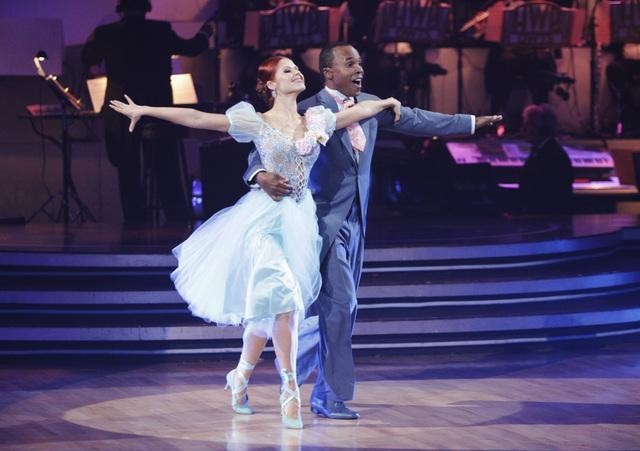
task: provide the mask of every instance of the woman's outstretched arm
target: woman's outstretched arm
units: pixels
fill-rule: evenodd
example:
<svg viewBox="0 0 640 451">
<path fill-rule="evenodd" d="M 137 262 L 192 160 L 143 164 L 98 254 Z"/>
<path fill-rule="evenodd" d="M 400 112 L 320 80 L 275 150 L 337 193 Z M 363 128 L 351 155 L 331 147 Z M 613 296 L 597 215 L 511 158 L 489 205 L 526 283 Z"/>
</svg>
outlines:
<svg viewBox="0 0 640 451">
<path fill-rule="evenodd" d="M 359 121 L 373 116 L 388 108 L 392 108 L 395 116 L 394 121 L 400 120 L 401 104 L 397 99 L 390 97 L 382 100 L 368 100 L 360 102 L 351 107 L 337 113 L 336 114 L 336 129 L 340 129 Z"/>
<path fill-rule="evenodd" d="M 129 131 L 133 131 L 136 124 L 142 116 L 149 116 L 168 121 L 177 124 L 192 128 L 205 129 L 223 132 L 227 132 L 230 124 L 228 119 L 224 114 L 208 113 L 189 108 L 163 107 L 154 107 L 139 105 L 136 104 L 125 94 L 126 103 L 116 100 L 111 100 L 109 106 L 114 110 L 129 117 L 131 120 Z"/>
</svg>

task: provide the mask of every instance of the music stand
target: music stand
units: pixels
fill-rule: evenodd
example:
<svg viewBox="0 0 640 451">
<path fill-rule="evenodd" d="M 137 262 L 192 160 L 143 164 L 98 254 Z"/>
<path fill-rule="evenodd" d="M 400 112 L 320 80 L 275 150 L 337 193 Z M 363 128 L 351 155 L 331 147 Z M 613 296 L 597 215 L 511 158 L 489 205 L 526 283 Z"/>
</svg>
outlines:
<svg viewBox="0 0 640 451">
<path fill-rule="evenodd" d="M 537 0 L 517 5 L 505 6 L 505 2 L 497 2 L 488 9 L 488 21 L 484 40 L 500 43 L 504 46 L 532 48 L 546 48 L 570 46 L 578 46 L 581 42 L 582 34 L 585 18 L 585 13 L 582 9 L 561 7 L 549 1 L 543 0 Z"/>
<path fill-rule="evenodd" d="M 430 47 L 436 47 L 445 43 L 451 32 L 451 6 L 447 4 L 433 3 L 424 3 L 419 0 L 385 0 L 378 5 L 374 34 L 375 43 L 408 42 Z"/>
<path fill-rule="evenodd" d="M 65 88 L 57 79 L 55 75 L 47 75 L 40 64 L 47 58 L 46 52 L 40 51 L 33 59 L 38 73 L 47 83 L 59 101 L 60 109 L 60 117 L 62 121 L 62 130 L 60 142 L 37 131 L 30 117 L 32 127 L 38 135 L 48 139 L 60 147 L 62 154 L 62 166 L 63 188 L 61 192 L 52 195 L 26 220 L 27 224 L 36 217 L 39 213 L 44 212 L 53 222 L 59 222 L 62 216 L 66 227 L 69 223 L 69 198 L 75 202 L 78 209 L 78 216 L 81 222 L 91 221 L 97 222 L 88 208 L 80 199 L 71 175 L 70 139 L 69 130 L 69 107 L 79 112 L 84 108 L 81 100 L 70 92 L 69 88 Z M 52 216 L 45 208 L 59 196 L 63 198 L 57 217 Z"/>
<path fill-rule="evenodd" d="M 340 31 L 341 15 L 340 8 L 332 7 L 320 7 L 310 2 L 301 2 L 282 5 L 272 10 L 254 11 L 247 12 L 245 16 L 245 25 L 244 44 L 261 50 L 285 48 L 302 49 L 324 46 L 329 42 L 338 41 Z"/>
<path fill-rule="evenodd" d="M 376 13 L 373 41 L 378 44 L 396 44 L 396 50 L 393 54 L 395 65 L 399 72 L 401 91 L 399 96 L 402 103 L 407 103 L 411 89 L 406 66 L 407 62 L 406 56 L 413 52 L 401 53 L 399 43 L 407 42 L 420 47 L 420 49 L 438 47 L 444 45 L 451 35 L 451 5 L 446 4 L 426 2 L 419 0 L 385 0 L 378 5 Z M 431 76 L 447 74 L 445 70 L 436 64 L 424 64 L 424 55 L 420 55 L 418 62 L 420 72 L 426 74 L 426 79 L 421 85 L 427 92 L 427 108 L 430 108 L 431 84 Z"/>
</svg>

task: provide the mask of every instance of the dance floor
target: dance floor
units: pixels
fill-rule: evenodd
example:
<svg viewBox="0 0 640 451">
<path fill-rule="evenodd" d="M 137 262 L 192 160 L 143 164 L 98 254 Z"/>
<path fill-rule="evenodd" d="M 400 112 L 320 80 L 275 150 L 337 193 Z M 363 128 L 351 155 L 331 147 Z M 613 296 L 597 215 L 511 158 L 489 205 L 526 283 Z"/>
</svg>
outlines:
<svg viewBox="0 0 640 451">
<path fill-rule="evenodd" d="M 3 313 L 0 325 L 0 450 L 264 450 L 367 450 L 463 449 L 468 450 L 640 450 L 640 336 L 637 332 L 638 238 L 639 217 L 632 215 L 579 215 L 565 218 L 523 218 L 429 219 L 388 217 L 370 224 L 360 320 L 356 333 L 357 391 L 352 406 L 363 414 L 359 421 L 326 420 L 309 412 L 310 384 L 302 385 L 304 431 L 284 430 L 279 418 L 278 379 L 269 355 L 259 364 L 250 384 L 250 399 L 256 413 L 250 416 L 233 415 L 223 381 L 238 355 L 229 352 L 228 343 L 207 335 L 213 328 L 185 320 L 184 306 L 174 299 L 166 274 L 172 263 L 170 249 L 191 232 L 189 228 L 123 228 L 100 224 L 71 225 L 39 224 L 0 227 L 0 291 Z M 173 330 L 183 333 L 179 337 L 149 344 L 129 337 Z M 418 308 L 406 299 L 413 285 L 423 290 Z M 142 314 L 137 303 L 146 292 L 153 295 Z M 530 340 L 520 334 L 536 327 Z M 380 301 L 381 289 L 394 292 Z M 158 316 L 154 309 L 175 310 Z M 386 280 L 397 276 L 397 287 Z M 439 346 L 454 340 L 459 346 Z"/>
<path fill-rule="evenodd" d="M 460 353 L 442 352 L 407 355 L 360 356 L 357 360 L 358 386 L 353 406 L 363 414 L 359 421 L 326 420 L 309 413 L 309 385 L 302 386 L 304 431 L 284 430 L 279 419 L 277 378 L 271 361 L 261 361 L 251 381 L 250 397 L 256 413 L 250 416 L 234 415 L 230 408 L 228 392 L 223 391 L 224 375 L 234 363 L 225 359 L 192 359 L 99 362 L 67 361 L 52 363 L 5 363 L 0 366 L 0 449 L 62 450 L 113 449 L 133 450 L 200 449 L 254 450 L 262 449 L 293 450 L 341 450 L 362 449 L 379 450 L 450 449 L 535 450 L 640 449 L 640 341 L 578 348 L 528 349 L 513 351 L 495 350 Z"/>
</svg>

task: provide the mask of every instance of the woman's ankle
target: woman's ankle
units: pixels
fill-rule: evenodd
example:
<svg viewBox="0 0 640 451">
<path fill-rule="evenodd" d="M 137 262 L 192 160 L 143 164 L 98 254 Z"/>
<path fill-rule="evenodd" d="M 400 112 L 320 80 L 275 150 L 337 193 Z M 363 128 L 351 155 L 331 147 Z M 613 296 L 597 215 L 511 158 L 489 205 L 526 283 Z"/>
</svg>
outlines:
<svg viewBox="0 0 640 451">
<path fill-rule="evenodd" d="M 292 418 L 297 417 L 300 413 L 300 397 L 295 372 L 286 368 L 281 368 L 280 373 L 282 382 L 281 397 L 282 410 L 285 415 Z"/>
<path fill-rule="evenodd" d="M 243 378 L 248 382 L 250 378 L 255 367 L 255 365 L 241 357 L 236 368 L 236 378 L 240 378 L 239 375 Z"/>
</svg>

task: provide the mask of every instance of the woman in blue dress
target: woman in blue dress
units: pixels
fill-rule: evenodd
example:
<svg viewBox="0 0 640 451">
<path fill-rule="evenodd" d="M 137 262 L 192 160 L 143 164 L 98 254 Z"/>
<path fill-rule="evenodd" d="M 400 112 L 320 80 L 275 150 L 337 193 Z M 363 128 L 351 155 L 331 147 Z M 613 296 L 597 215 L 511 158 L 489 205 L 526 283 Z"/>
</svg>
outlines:
<svg viewBox="0 0 640 451">
<path fill-rule="evenodd" d="M 303 427 L 300 411 L 300 398 L 295 369 L 299 320 L 303 318 L 305 310 L 317 297 L 321 284 L 319 255 L 321 246 L 313 198 L 307 186 L 310 171 L 321 149 L 334 131 L 376 114 L 391 107 L 399 120 L 400 103 L 394 98 L 362 102 L 337 114 L 321 106 L 311 108 L 303 115 L 298 114 L 296 98 L 305 89 L 304 78 L 298 68 L 288 57 L 275 56 L 266 59 L 258 69 L 257 91 L 271 109 L 260 115 L 249 103 L 240 102 L 222 114 L 206 113 L 192 109 L 136 105 L 127 95 L 126 103 L 112 99 L 110 107 L 131 118 L 130 131 L 142 116 L 151 116 L 189 127 L 227 132 L 239 142 L 254 142 L 267 171 L 276 173 L 288 180 L 292 188 L 292 193 L 277 202 L 260 189 L 252 189 L 233 206 L 216 213 L 173 250 L 179 264 L 171 276 L 176 288 L 194 315 L 216 324 L 244 325 L 242 352 L 237 367 L 226 375 L 226 389 L 231 389 L 231 406 L 237 414 L 252 414 L 247 395 L 248 380 L 270 336 L 279 362 L 282 382 L 280 400 L 282 421 L 285 427 L 298 429 Z"/>
</svg>

